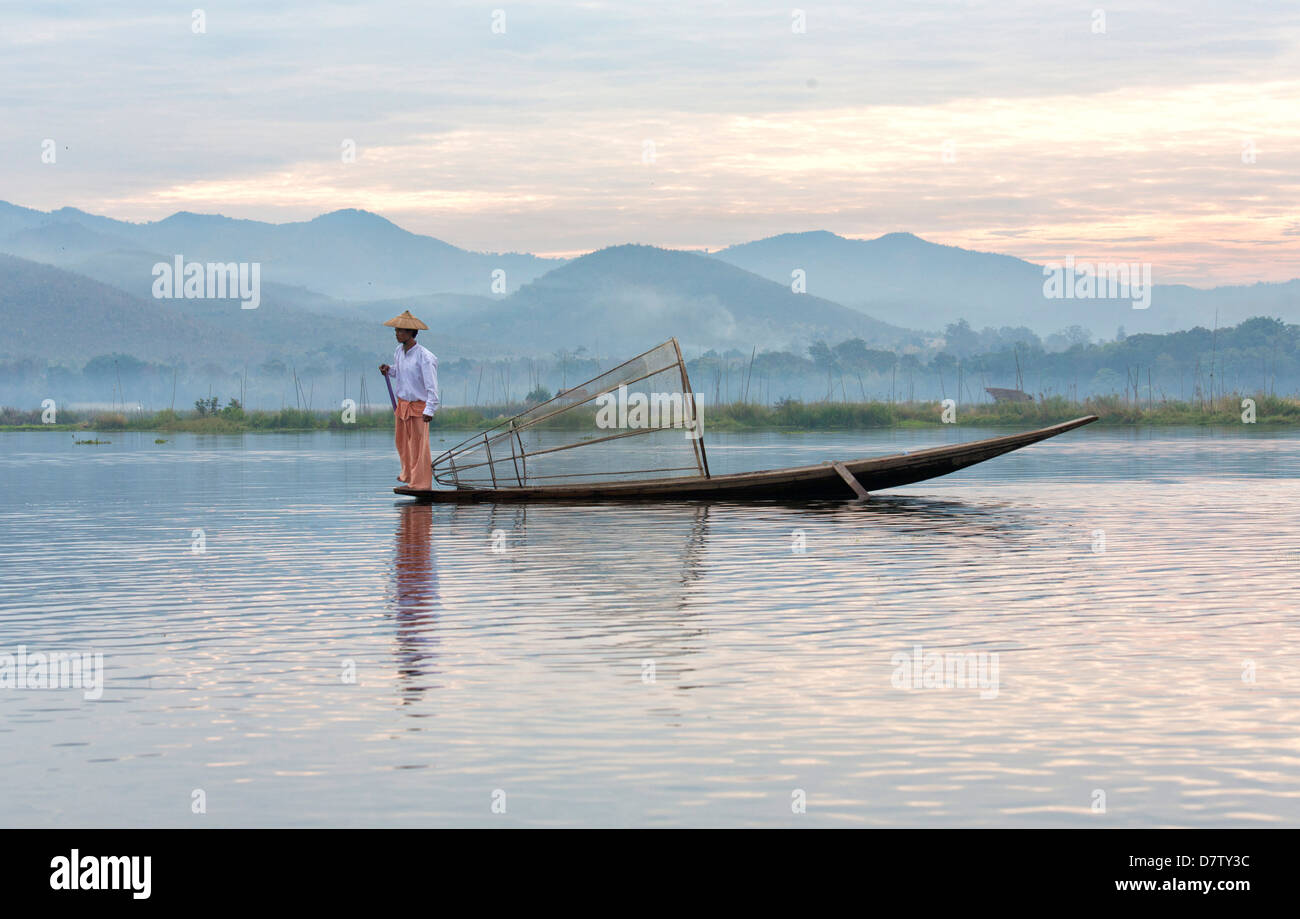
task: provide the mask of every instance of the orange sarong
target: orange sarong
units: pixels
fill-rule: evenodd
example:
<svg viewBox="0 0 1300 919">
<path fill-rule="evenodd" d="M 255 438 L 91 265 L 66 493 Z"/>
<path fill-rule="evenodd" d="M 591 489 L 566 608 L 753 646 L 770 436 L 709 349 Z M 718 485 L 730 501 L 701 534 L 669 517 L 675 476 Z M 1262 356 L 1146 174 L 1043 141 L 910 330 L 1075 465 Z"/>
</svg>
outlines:
<svg viewBox="0 0 1300 919">
<path fill-rule="evenodd" d="M 425 401 L 410 401 L 398 399 L 395 414 L 395 442 L 401 465 L 401 479 L 414 489 L 427 490 L 432 489 L 431 455 L 429 443 L 428 424 L 422 419 L 426 405 Z"/>
</svg>

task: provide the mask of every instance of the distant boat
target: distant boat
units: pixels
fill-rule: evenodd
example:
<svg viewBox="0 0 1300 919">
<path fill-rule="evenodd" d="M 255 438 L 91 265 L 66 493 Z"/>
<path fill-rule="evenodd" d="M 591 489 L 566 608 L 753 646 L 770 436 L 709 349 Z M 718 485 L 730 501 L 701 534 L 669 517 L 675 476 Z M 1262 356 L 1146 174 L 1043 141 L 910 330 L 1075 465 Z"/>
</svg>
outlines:
<svg viewBox="0 0 1300 919">
<path fill-rule="evenodd" d="M 870 491 L 901 486 L 942 476 L 1098 420 L 1090 415 L 1033 431 L 883 457 L 837 461 L 773 470 L 717 475 L 709 473 L 699 410 L 675 338 L 660 346 L 456 445 L 433 460 L 434 479 L 441 486 L 426 491 L 397 486 L 394 493 L 432 502 L 667 499 L 704 499 L 745 500 L 791 498 L 865 499 Z M 635 437 L 636 450 L 614 449 L 614 443 Z"/>
</svg>

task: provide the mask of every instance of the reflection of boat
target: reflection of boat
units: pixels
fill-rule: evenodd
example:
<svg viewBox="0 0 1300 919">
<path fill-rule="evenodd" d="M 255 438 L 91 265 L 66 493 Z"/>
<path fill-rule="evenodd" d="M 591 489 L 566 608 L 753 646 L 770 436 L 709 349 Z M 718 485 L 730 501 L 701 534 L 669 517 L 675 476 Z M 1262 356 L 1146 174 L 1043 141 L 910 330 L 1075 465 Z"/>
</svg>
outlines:
<svg viewBox="0 0 1300 919">
<path fill-rule="evenodd" d="M 783 498 L 831 498 L 864 497 L 871 490 L 901 486 L 947 474 L 1098 420 L 1092 415 L 1029 432 L 890 456 L 715 476 L 708 471 L 698 407 L 675 339 L 467 440 L 440 455 L 433 463 L 435 480 L 446 487 L 423 491 L 398 486 L 395 493 L 435 502 L 716 498 L 735 500 Z M 637 438 L 635 450 L 619 450 L 632 436 Z M 583 394 L 579 402 L 571 396 L 576 390 Z"/>
</svg>

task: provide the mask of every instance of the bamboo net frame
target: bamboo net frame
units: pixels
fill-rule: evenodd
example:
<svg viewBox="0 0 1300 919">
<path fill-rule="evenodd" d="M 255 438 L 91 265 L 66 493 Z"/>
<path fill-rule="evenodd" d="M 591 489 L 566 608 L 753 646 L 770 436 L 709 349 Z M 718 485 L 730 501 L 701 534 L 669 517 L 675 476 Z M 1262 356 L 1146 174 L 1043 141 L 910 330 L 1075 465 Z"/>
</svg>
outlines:
<svg viewBox="0 0 1300 919">
<path fill-rule="evenodd" d="M 660 478 L 709 475 L 698 408 L 676 338 L 670 340 L 489 428 L 441 453 L 433 462 L 434 479 L 443 486 L 495 489 L 585 482 L 651 480 Z"/>
</svg>

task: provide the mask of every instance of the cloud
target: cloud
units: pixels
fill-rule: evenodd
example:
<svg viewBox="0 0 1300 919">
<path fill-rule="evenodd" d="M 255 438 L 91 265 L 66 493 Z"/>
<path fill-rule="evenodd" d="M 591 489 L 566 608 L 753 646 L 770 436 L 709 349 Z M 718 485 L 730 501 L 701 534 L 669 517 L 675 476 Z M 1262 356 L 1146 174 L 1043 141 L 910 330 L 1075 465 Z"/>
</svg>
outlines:
<svg viewBox="0 0 1300 919">
<path fill-rule="evenodd" d="M 1205 0 L 1108 11 L 1104 35 L 1092 32 L 1091 9 L 1060 2 L 830 4 L 807 9 L 807 32 L 793 32 L 790 10 L 715 3 L 522 3 L 506 6 L 505 33 L 492 31 L 492 5 L 229 3 L 207 9 L 207 32 L 194 35 L 188 8 L 161 14 L 153 3 L 71 3 L 10 13 L 0 44 L 0 85 L 8 87 L 0 143 L 10 152 L 0 197 L 47 209 L 69 204 L 132 219 L 151 219 L 185 208 L 270 220 L 304 219 L 337 207 L 360 206 L 467 247 L 571 254 L 634 239 L 687 248 L 719 246 L 808 225 L 862 237 L 902 227 L 938 241 L 1049 259 L 1063 250 L 1157 262 L 1175 278 L 1203 282 L 1300 275 L 1300 250 L 1252 252 L 1252 240 L 1290 238 L 1300 175 L 1299 80 L 1276 76 L 1298 73 L 1296 17 L 1281 6 L 1233 7 Z M 56 165 L 39 160 L 45 137 L 60 144 Z M 344 165 L 338 152 L 345 138 L 357 143 L 357 162 Z M 654 162 L 642 162 L 646 140 L 654 142 Z M 1242 161 L 1247 139 L 1257 153 L 1253 164 Z"/>
</svg>

